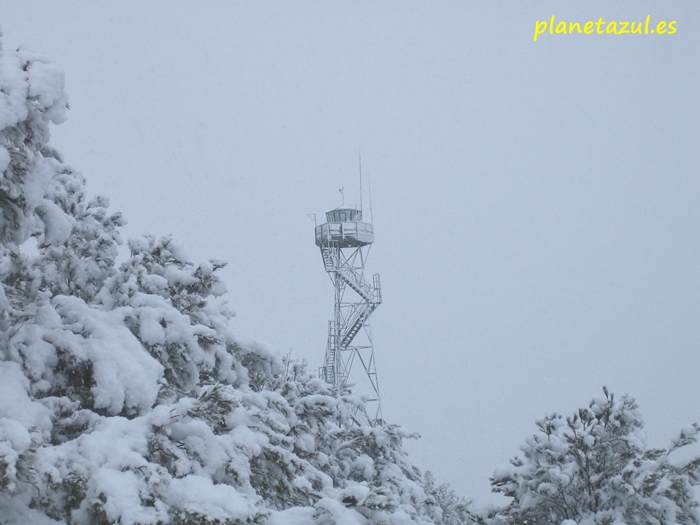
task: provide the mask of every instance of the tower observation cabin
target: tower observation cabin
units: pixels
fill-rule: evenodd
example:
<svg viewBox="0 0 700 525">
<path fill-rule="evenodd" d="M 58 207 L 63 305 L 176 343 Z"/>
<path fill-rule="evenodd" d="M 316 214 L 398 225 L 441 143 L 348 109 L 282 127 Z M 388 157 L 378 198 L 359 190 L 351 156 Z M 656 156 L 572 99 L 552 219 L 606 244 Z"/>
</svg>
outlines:
<svg viewBox="0 0 700 525">
<path fill-rule="evenodd" d="M 315 235 L 316 245 L 320 247 L 336 246 L 340 248 L 350 248 L 366 246 L 374 242 L 374 230 L 373 225 L 362 221 L 362 211 L 352 208 L 342 206 L 326 213 L 327 223 L 317 226 L 315 230 Z"/>
</svg>

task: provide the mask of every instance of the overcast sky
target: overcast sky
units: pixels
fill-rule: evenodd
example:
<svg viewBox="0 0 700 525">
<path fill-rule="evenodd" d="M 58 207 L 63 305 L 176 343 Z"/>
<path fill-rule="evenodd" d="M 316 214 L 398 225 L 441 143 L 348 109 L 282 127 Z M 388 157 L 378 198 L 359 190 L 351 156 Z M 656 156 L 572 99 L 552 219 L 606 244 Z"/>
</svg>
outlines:
<svg viewBox="0 0 700 525">
<path fill-rule="evenodd" d="M 90 194 L 106 194 L 127 219 L 126 234 L 174 234 L 193 260 L 224 259 L 235 328 L 319 367 L 325 350 L 327 322 L 333 312 L 333 291 L 314 240 L 310 213 L 320 214 L 340 204 L 339 186 L 345 188 L 346 202 L 359 202 L 358 151 L 362 153 L 363 175 L 371 180 L 376 239 L 367 270 L 381 273 L 384 302 L 371 317 L 384 417 L 424 436 L 408 447 L 415 461 L 478 502 L 499 501 L 489 494 L 488 477 L 511 458 L 545 412 L 571 413 L 607 388 L 638 397 L 651 445 L 664 445 L 683 425 L 700 420 L 700 4 L 696 2 L 592 1 L 328 2 L 20 1 L 0 3 L 4 47 L 22 46 L 49 57 L 65 69 L 70 119 L 54 131 L 53 143 L 88 180 Z M 677 20 L 675 35 L 543 35 L 533 41 L 536 20 L 571 20 L 652 22 Z"/>
</svg>

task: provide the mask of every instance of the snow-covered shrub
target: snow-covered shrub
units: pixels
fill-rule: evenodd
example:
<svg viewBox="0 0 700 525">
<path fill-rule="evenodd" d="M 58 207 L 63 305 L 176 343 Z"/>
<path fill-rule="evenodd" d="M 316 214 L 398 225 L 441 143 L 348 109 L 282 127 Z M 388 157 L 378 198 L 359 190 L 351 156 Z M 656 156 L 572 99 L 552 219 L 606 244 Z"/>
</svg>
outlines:
<svg viewBox="0 0 700 525">
<path fill-rule="evenodd" d="M 617 399 L 604 388 L 605 398 L 592 400 L 587 408 L 581 408 L 569 418 L 554 413 L 537 422 L 540 433 L 530 437 L 521 448 L 523 455 L 512 460 L 510 468 L 497 470 L 491 481 L 494 490 L 513 499 L 502 515 L 508 522 L 558 525 L 570 520 L 582 525 L 621 523 L 659 525 L 700 523 L 700 516 L 692 487 L 700 482 L 700 458 L 677 462 L 673 461 L 673 452 L 696 441 L 697 424 L 684 429 L 667 449 L 651 449 L 646 446 L 643 424 L 635 399 L 625 396 Z"/>
</svg>

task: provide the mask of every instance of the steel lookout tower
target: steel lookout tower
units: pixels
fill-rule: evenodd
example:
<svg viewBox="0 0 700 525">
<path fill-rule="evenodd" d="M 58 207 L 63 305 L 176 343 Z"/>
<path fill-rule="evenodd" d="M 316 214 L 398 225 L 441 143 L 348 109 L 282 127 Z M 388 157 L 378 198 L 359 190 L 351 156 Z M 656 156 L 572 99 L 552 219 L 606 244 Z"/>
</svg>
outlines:
<svg viewBox="0 0 700 525">
<path fill-rule="evenodd" d="M 320 248 L 324 266 L 335 288 L 334 320 L 329 321 L 327 347 L 323 366 L 319 370 L 319 375 L 338 392 L 354 386 L 357 394 L 366 394 L 366 414 L 357 416 L 371 424 L 380 423 L 382 418 L 379 390 L 369 318 L 382 301 L 379 274 L 374 274 L 370 285 L 364 279 L 365 263 L 374 239 L 373 223 L 362 222 L 362 211 L 343 205 L 326 213 L 327 223 L 315 227 L 315 243 Z"/>
</svg>

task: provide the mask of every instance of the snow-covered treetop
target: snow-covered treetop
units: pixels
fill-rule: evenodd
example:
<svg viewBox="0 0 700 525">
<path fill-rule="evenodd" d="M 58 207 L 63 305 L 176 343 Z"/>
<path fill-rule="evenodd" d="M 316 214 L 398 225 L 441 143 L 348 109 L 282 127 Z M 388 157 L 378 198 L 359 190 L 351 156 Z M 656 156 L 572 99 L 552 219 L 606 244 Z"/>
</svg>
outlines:
<svg viewBox="0 0 700 525">
<path fill-rule="evenodd" d="M 511 467 L 497 470 L 492 479 L 493 489 L 513 499 L 501 515 L 507 522 L 593 525 L 619 523 L 668 524 L 699 524 L 700 516 L 692 487 L 700 482 L 700 458 L 674 462 L 671 453 L 696 441 L 698 426 L 694 425 L 682 431 L 667 450 L 647 448 L 642 419 L 635 400 L 628 396 L 616 397 L 604 389 L 605 398 L 595 399 L 569 417 L 552 414 L 537 422 L 539 433 L 531 436 L 521 448 L 523 455 L 512 460 Z"/>
<path fill-rule="evenodd" d="M 42 57 L 30 52 L 21 50 L 14 53 L 3 53 L 0 57 L 0 160 L 0 171 L 4 174 L 0 183 L 0 205 L 2 212 L 0 219 L 0 241 L 22 244 L 34 231 L 41 231 L 43 241 L 48 243 L 65 241 L 71 229 L 70 219 L 60 212 L 55 203 L 47 194 L 53 173 L 50 162 L 44 162 L 53 155 L 47 145 L 50 137 L 49 123 L 59 124 L 64 121 L 67 103 L 64 91 L 64 74 L 58 67 Z"/>
</svg>

